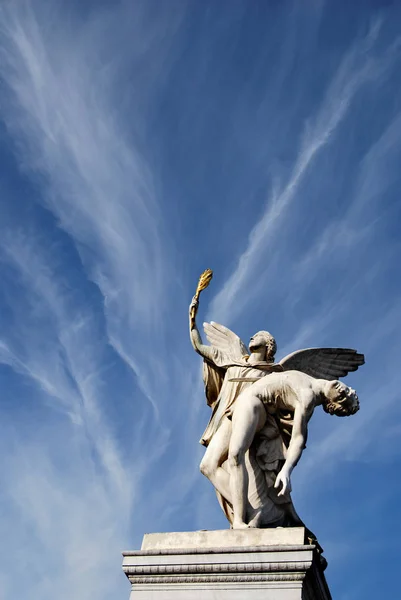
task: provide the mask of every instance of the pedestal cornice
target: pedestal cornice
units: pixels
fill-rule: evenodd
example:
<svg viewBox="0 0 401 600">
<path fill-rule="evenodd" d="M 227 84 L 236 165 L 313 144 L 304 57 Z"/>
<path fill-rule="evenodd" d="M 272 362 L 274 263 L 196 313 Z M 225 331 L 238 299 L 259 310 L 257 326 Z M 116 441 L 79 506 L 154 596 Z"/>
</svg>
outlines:
<svg viewBox="0 0 401 600">
<path fill-rule="evenodd" d="M 196 592 L 202 591 L 202 598 L 238 598 L 246 591 L 248 600 L 263 598 L 281 599 L 330 600 L 330 595 L 315 547 L 308 544 L 278 544 L 280 535 L 288 542 L 291 536 L 283 530 L 266 530 L 256 533 L 244 530 L 240 535 L 233 535 L 228 531 L 220 532 L 192 532 L 164 534 L 151 534 L 143 543 L 142 550 L 124 552 L 123 569 L 132 586 L 131 600 L 139 600 L 143 598 L 178 599 L 197 598 Z M 298 541 L 304 538 L 304 528 L 294 528 L 292 539 Z M 200 540 L 201 547 L 184 547 L 180 545 L 195 539 Z M 207 547 L 208 538 L 215 542 L 219 537 L 223 542 L 221 546 Z M 230 539 L 241 541 L 240 545 L 228 546 Z M 253 546 L 256 536 L 262 544 Z M 168 547 L 162 548 L 163 543 Z"/>
</svg>

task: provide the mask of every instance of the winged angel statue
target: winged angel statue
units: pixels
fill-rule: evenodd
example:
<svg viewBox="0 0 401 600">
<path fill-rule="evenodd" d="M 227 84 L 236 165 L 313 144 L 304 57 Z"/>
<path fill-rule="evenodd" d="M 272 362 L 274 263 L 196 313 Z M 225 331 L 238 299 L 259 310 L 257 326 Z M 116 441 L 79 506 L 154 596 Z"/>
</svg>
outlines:
<svg viewBox="0 0 401 600">
<path fill-rule="evenodd" d="M 199 469 L 215 487 L 220 504 L 232 528 L 291 526 L 304 526 L 292 503 L 290 475 L 301 456 L 307 440 L 307 425 L 316 407 L 320 405 L 327 413 L 342 416 L 354 414 L 360 408 L 356 391 L 337 380 L 364 364 L 364 356 L 353 349 L 335 348 L 313 348 L 296 351 L 275 363 L 276 341 L 268 331 L 260 331 L 251 337 L 248 349 L 237 335 L 222 325 L 213 322 L 204 324 L 204 330 L 210 345 L 203 344 L 196 322 L 200 293 L 209 283 L 213 273 L 209 270 L 202 274 L 197 291 L 190 305 L 190 336 L 193 347 L 204 359 L 204 379 L 207 402 L 213 412 L 200 441 L 207 448 Z"/>
</svg>

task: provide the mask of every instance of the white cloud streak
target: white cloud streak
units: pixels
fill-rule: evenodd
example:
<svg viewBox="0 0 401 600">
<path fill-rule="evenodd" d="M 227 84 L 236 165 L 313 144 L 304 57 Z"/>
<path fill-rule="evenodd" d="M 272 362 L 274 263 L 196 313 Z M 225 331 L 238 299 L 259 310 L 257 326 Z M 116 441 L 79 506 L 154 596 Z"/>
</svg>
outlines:
<svg viewBox="0 0 401 600">
<path fill-rule="evenodd" d="M 183 377 L 185 357 L 179 361 L 163 335 L 163 322 L 168 306 L 169 283 L 165 274 L 174 270 L 174 252 L 163 229 L 161 207 L 155 191 L 158 183 L 144 153 L 142 116 L 135 102 L 135 123 L 128 131 L 116 102 L 119 90 L 115 56 L 105 63 L 99 40 L 103 43 L 109 15 L 100 12 L 96 23 L 60 22 L 60 15 L 43 4 L 17 2 L 2 6 L 3 81 L 10 95 L 3 97 L 5 119 L 26 173 L 34 174 L 45 203 L 77 249 L 86 274 L 97 286 L 103 303 L 108 342 L 135 377 L 142 391 L 132 403 L 147 399 L 146 411 L 132 423 L 132 444 L 127 452 L 123 452 L 102 408 L 106 345 L 88 305 L 67 297 L 50 254 L 27 237 L 3 237 L 3 254 L 17 275 L 32 308 L 41 318 L 36 326 L 24 318 L 10 337 L 1 336 L 0 361 L 35 384 L 48 403 L 70 417 L 40 444 L 37 436 L 16 439 L 13 449 L 14 456 L 4 473 L 4 514 L 12 512 L 18 525 L 17 536 L 4 519 L 0 523 L 3 539 L 12 538 L 15 557 L 24 559 L 20 546 L 34 548 L 29 566 L 36 574 L 35 595 L 42 600 L 53 598 L 56 579 L 60 598 L 105 598 L 127 589 L 120 573 L 118 552 L 125 543 L 136 494 L 143 493 L 143 504 L 133 516 L 153 512 L 153 523 L 164 523 L 173 512 L 181 513 L 198 473 L 187 449 L 193 442 L 195 411 L 187 410 L 164 421 L 173 394 L 181 394 L 185 402 L 194 394 L 196 373 L 190 371 Z M 250 286 L 270 246 L 276 242 L 283 220 L 301 200 L 302 185 L 312 168 L 344 124 L 356 95 L 390 70 L 394 48 L 377 59 L 375 45 L 381 26 L 377 21 L 366 38 L 357 41 L 340 63 L 318 111 L 306 124 L 298 153 L 287 180 L 275 190 L 263 215 L 251 232 L 246 250 L 240 255 L 236 268 L 212 303 L 210 314 L 226 323 L 238 316 L 261 290 Z M 161 476 L 150 492 L 140 485 L 143 472 L 167 450 L 171 424 L 183 424 L 187 416 L 179 450 L 173 448 L 175 470 L 164 488 Z M 135 20 L 132 36 L 135 58 L 141 69 L 163 65 L 165 42 L 155 47 L 152 32 L 141 27 L 141 19 Z M 366 158 L 360 188 L 372 191 L 372 164 L 394 144 L 390 129 Z M 308 341 L 336 312 L 334 305 L 301 327 L 289 350 Z M 342 438 L 342 448 L 349 450 L 355 433 L 370 435 L 377 394 L 362 417 Z M 316 463 L 305 463 L 305 474 L 321 466 L 319 460 L 333 458 L 335 431 L 315 447 Z M 311 254 L 304 256 L 305 269 L 328 254 L 331 231 L 328 227 Z M 139 104 L 146 102 L 146 86 L 135 70 L 128 73 Z M 205 523 L 209 502 L 200 494 L 198 517 Z M 140 446 L 145 437 L 157 441 L 141 452 Z M 72 464 L 60 471 L 57 464 L 67 457 Z M 390 407 L 396 399 L 389 387 L 386 406 Z M 2 578 L 0 585 L 10 595 L 9 580 Z M 178 488 L 181 494 L 175 506 L 171 498 Z M 172 384 L 172 373 L 181 377 L 179 385 Z M 176 25 L 176 16 L 168 26 L 172 31 Z M 350 221 L 344 218 L 343 232 Z M 54 548 L 61 548 L 54 558 Z"/>
<path fill-rule="evenodd" d="M 265 260 L 267 250 L 274 242 L 280 230 L 280 221 L 286 216 L 290 216 L 289 210 L 294 203 L 300 201 L 300 186 L 317 158 L 333 138 L 337 130 L 346 118 L 353 100 L 366 84 L 375 82 L 387 72 L 397 46 L 391 49 L 380 60 L 373 55 L 374 45 L 380 30 L 380 22 L 376 21 L 365 39 L 358 40 L 342 60 L 327 90 L 322 103 L 316 115 L 307 122 L 299 151 L 288 180 L 274 191 L 270 199 L 266 210 L 249 235 L 247 248 L 240 256 L 235 269 L 213 301 L 210 310 L 214 317 L 228 321 L 239 315 L 253 298 L 252 293 L 252 281 Z"/>
<path fill-rule="evenodd" d="M 88 277 L 95 282 L 102 296 L 107 335 L 105 340 L 89 304 L 78 300 L 61 282 L 63 277 L 51 258 L 53 248 L 44 249 L 28 235 L 17 236 L 13 230 L 1 240 L 4 259 L 16 275 L 24 294 L 26 312 L 9 336 L 1 341 L 0 360 L 35 385 L 45 401 L 70 419 L 57 424 L 55 435 L 38 442 L 43 427 L 39 427 L 33 440 L 16 437 L 13 463 L 4 474 L 4 513 L 14 512 L 13 522 L 21 522 L 13 537 L 34 552 L 31 567 L 36 574 L 33 596 L 52 599 L 56 579 L 59 597 L 105 598 L 127 588 L 119 566 L 121 550 L 127 542 L 132 510 L 141 489 L 141 479 L 152 463 L 164 453 L 170 432 L 160 419 L 160 409 L 167 387 L 166 343 L 161 326 L 165 310 L 166 279 L 171 249 L 164 235 L 159 204 L 156 199 L 153 176 L 133 131 L 127 131 L 118 110 L 117 64 L 102 63 L 98 35 L 107 28 L 108 14 L 96 13 L 96 23 L 62 20 L 59 13 L 44 3 L 16 2 L 1 6 L 1 76 L 7 93 L 2 95 L 3 115 L 25 172 L 34 177 L 45 205 L 74 243 Z M 135 395 L 133 405 L 147 397 L 152 417 L 142 410 L 124 412 L 132 421 L 132 437 L 122 451 L 104 410 L 103 370 L 107 367 L 107 341 L 132 373 L 142 392 Z M 152 53 L 152 31 L 141 30 L 141 19 L 135 21 L 140 50 Z M 68 459 L 70 465 L 59 473 L 57 463 Z M 5 520 L 0 523 L 6 537 L 11 534 Z M 141 515 L 153 505 L 151 498 Z M 13 307 L 18 318 L 21 306 Z M 150 437 L 158 441 L 153 447 L 149 442 Z M 140 451 L 145 440 L 148 449 Z M 29 541 L 25 531 L 33 532 Z"/>
<path fill-rule="evenodd" d="M 109 65 L 98 63 L 91 49 L 91 26 L 81 27 L 76 23 L 60 28 L 60 22 L 44 4 L 35 9 L 33 4 L 16 2 L 2 7 L 3 59 L 2 77 L 13 94 L 5 120 L 23 153 L 25 167 L 44 177 L 47 205 L 56 216 L 61 227 L 73 238 L 86 269 L 103 296 L 110 342 L 135 375 L 144 393 L 156 411 L 156 395 L 154 371 L 139 356 L 135 337 L 142 337 L 142 354 L 147 353 L 146 341 L 160 331 L 164 308 L 162 300 L 166 287 L 165 266 L 169 259 L 169 248 L 162 236 L 160 210 L 155 197 L 153 177 L 142 154 L 124 128 L 115 108 L 113 72 Z M 86 51 L 86 61 L 81 60 Z"/>
<path fill-rule="evenodd" d="M 112 430 L 105 420 L 100 401 L 104 394 L 102 387 L 103 371 L 107 365 L 102 354 L 103 339 L 87 307 L 80 304 L 61 284 L 54 261 L 44 254 L 39 243 L 26 236 L 2 237 L 2 260 L 6 261 L 20 290 L 12 307 L 13 325 L 0 344 L 0 361 L 24 377 L 25 386 L 13 400 L 21 412 L 24 406 L 27 416 L 13 421 L 3 412 L 1 454 L 8 457 L 2 466 L 1 481 L 2 490 L 0 530 L 3 538 L 11 541 L 0 555 L 6 572 L 14 573 L 15 563 L 24 564 L 25 572 L 35 577 L 31 587 L 32 598 L 53 598 L 56 580 L 59 598 L 68 598 L 72 595 L 90 599 L 98 590 L 98 574 L 100 570 L 104 579 L 102 594 L 110 594 L 121 583 L 118 578 L 118 553 L 125 537 L 124 524 L 129 522 L 138 482 L 125 462 Z M 23 594 L 24 577 L 10 584 L 9 578 L 4 578 L 5 597 Z M 33 409 L 31 396 L 57 411 L 41 411 L 40 405 Z M 11 395 L 6 387 L 2 397 Z M 40 394 L 32 393 L 35 386 Z"/>
<path fill-rule="evenodd" d="M 83 428 L 95 449 L 107 476 L 123 496 L 126 507 L 130 504 L 131 489 L 110 433 L 104 422 L 97 398 L 101 393 L 102 355 L 96 348 L 101 345 L 101 338 L 88 311 L 71 303 L 60 288 L 49 261 L 45 262 L 41 256 L 41 248 L 26 237 L 5 237 L 2 241 L 2 248 L 15 274 L 24 286 L 29 300 L 25 310 L 16 315 L 15 328 L 8 343 L 3 340 L 0 345 L 0 360 L 35 382 L 56 405 L 66 412 L 73 423 Z M 33 309 L 40 326 L 29 325 L 29 312 Z M 39 341 L 45 333 L 46 340 Z"/>
</svg>

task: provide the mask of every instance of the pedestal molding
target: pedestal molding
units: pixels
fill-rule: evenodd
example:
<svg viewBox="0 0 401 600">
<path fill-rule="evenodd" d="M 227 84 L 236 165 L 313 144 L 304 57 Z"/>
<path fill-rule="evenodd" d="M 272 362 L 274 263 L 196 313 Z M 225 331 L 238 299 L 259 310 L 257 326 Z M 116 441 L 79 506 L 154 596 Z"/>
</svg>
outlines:
<svg viewBox="0 0 401 600">
<path fill-rule="evenodd" d="M 124 571 L 127 576 L 136 575 L 157 575 L 197 573 L 229 573 L 234 572 L 239 573 L 243 572 L 250 573 L 266 573 L 282 571 L 289 571 L 293 572 L 300 571 L 307 571 L 310 567 L 313 561 L 309 560 L 304 562 L 246 562 L 224 563 L 215 563 L 213 564 L 207 563 L 172 565 L 160 564 L 162 565 L 145 565 L 124 567 Z"/>
<path fill-rule="evenodd" d="M 222 583 L 246 583 L 269 582 L 292 582 L 296 581 L 301 582 L 305 579 L 305 573 L 294 573 L 290 574 L 282 573 L 273 573 L 269 574 L 260 574 L 248 575 L 244 574 L 230 575 L 211 575 L 171 576 L 173 575 L 153 577 L 146 576 L 142 577 L 128 576 L 130 581 L 133 585 L 138 584 L 179 584 Z"/>
<path fill-rule="evenodd" d="M 234 546 L 232 547 L 195 548 L 186 548 L 174 549 L 170 548 L 153 550 L 146 550 L 122 551 L 122 557 L 139 556 L 179 555 L 198 554 L 225 554 L 244 552 L 244 546 Z M 304 551 L 306 547 L 311 550 L 315 549 L 316 545 L 282 545 L 275 545 L 253 546 L 246 547 L 247 552 L 268 552 L 297 551 Z"/>
</svg>

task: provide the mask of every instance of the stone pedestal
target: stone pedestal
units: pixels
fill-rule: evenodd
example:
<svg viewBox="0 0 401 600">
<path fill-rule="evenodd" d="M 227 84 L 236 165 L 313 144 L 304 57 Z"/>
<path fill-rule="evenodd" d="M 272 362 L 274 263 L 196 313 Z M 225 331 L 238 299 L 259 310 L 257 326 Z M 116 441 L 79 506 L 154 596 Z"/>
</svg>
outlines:
<svg viewBox="0 0 401 600">
<path fill-rule="evenodd" d="M 274 529 L 253 529 L 149 534 L 144 536 L 141 550 L 124 552 L 123 569 L 132 585 L 130 600 L 332 600 L 314 545 L 305 544 L 305 528 L 278 528 Z"/>
</svg>

